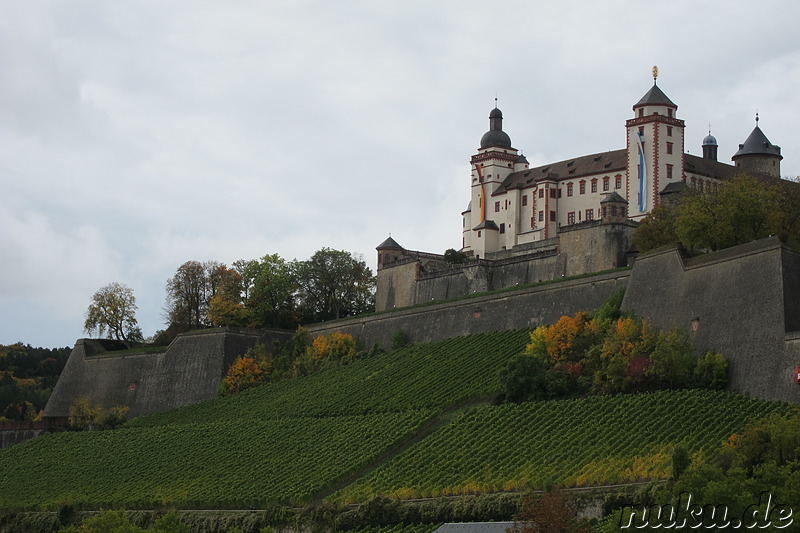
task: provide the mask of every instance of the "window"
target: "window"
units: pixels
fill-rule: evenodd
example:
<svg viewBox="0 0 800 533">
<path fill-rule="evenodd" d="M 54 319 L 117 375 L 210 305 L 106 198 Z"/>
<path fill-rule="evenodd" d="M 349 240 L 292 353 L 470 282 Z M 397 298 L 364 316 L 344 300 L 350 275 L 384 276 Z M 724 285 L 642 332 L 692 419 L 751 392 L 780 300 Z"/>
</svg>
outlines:
<svg viewBox="0 0 800 533">
<path fill-rule="evenodd" d="M 620 189 L 621 187 L 621 176 L 616 176 L 615 179 L 615 189 Z"/>
<path fill-rule="evenodd" d="M 552 222 L 556 222 L 556 211 L 552 210 L 550 212 L 550 221 Z"/>
<path fill-rule="evenodd" d="M 643 136 L 644 134 L 644 127 L 642 126 L 643 127 L 639 127 L 638 132 L 640 136 Z"/>
<path fill-rule="evenodd" d="M 671 126 L 668 126 L 667 129 L 667 136 L 672 136 L 672 132 L 673 130 Z"/>
<path fill-rule="evenodd" d="M 667 154 L 673 154 L 673 143 L 669 142 L 666 143 Z"/>
<path fill-rule="evenodd" d="M 669 117 L 673 117 L 673 110 L 671 109 L 666 110 L 668 111 L 668 115 Z"/>
<path fill-rule="evenodd" d="M 673 165 L 668 164 L 666 168 L 667 172 L 667 179 L 670 180 L 673 178 Z"/>
<path fill-rule="evenodd" d="M 591 180 L 591 191 L 592 193 L 596 193 L 598 189 L 597 188 L 597 180 L 596 178 Z"/>
<path fill-rule="evenodd" d="M 593 209 L 587 209 L 585 212 L 585 220 L 589 221 L 594 220 L 594 213 Z"/>
<path fill-rule="evenodd" d="M 539 189 L 539 197 L 540 199 L 544 197 L 544 189 Z"/>
<path fill-rule="evenodd" d="M 603 180 L 603 191 L 607 191 L 610 190 L 610 178 L 608 177 L 604 177 Z"/>
<path fill-rule="evenodd" d="M 478 230 L 478 238 L 482 237 L 481 236 L 481 230 Z"/>
<path fill-rule="evenodd" d="M 533 228 L 535 227 L 535 217 L 531 217 L 530 224 L 532 229 Z"/>
<path fill-rule="evenodd" d="M 527 195 L 523 195 L 521 199 L 522 204 L 520 205 L 524 206 L 527 206 Z"/>
<path fill-rule="evenodd" d="M 573 196 L 573 184 L 571 183 L 570 182 L 567 186 L 567 196 L 569 197 Z"/>
<path fill-rule="evenodd" d="M 500 226 L 499 230 L 500 234 L 504 234 L 505 232 L 505 223 L 501 223 Z"/>
<path fill-rule="evenodd" d="M 500 210 L 500 202 L 498 201 L 496 202 L 495 203 L 495 212 L 499 212 Z"/>
<path fill-rule="evenodd" d="M 539 211 L 538 217 L 540 222 L 544 221 L 544 216 L 543 211 Z"/>
<path fill-rule="evenodd" d="M 581 195 L 586 193 L 585 181 L 581 181 L 579 184 L 579 191 Z"/>
<path fill-rule="evenodd" d="M 550 189 L 550 198 L 555 199 L 557 196 L 557 190 L 555 189 Z"/>
<path fill-rule="evenodd" d="M 569 212 L 567 216 L 567 223 L 570 225 L 575 224 L 575 212 Z"/>
<path fill-rule="evenodd" d="M 642 108 L 640 108 L 638 114 L 639 117 L 643 117 L 644 115 L 644 109 Z"/>
</svg>

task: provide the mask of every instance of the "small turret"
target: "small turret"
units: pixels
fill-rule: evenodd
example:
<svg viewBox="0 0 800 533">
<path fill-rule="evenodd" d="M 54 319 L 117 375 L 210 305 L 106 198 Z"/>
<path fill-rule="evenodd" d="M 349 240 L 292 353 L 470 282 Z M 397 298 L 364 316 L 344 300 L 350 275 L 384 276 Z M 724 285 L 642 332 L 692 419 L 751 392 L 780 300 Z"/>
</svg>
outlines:
<svg viewBox="0 0 800 533">
<path fill-rule="evenodd" d="M 605 197 L 600 203 L 603 223 L 621 223 L 627 221 L 627 201 L 616 192 L 612 192 Z"/>
<path fill-rule="evenodd" d="M 378 270 L 397 262 L 401 257 L 405 255 L 405 250 L 390 236 L 375 249 L 378 251 L 378 261 L 377 266 Z"/>
<path fill-rule="evenodd" d="M 717 161 L 718 144 L 716 139 L 711 133 L 711 129 L 709 125 L 709 134 L 703 139 L 702 146 L 703 158 L 710 160 Z"/>
<path fill-rule="evenodd" d="M 744 143 L 739 145 L 739 149 L 732 158 L 736 167 L 744 171 L 751 171 L 760 172 L 780 178 L 780 162 L 782 159 L 781 150 L 779 146 L 771 144 L 758 125 L 759 119 L 758 113 L 756 113 L 756 126 Z"/>
</svg>

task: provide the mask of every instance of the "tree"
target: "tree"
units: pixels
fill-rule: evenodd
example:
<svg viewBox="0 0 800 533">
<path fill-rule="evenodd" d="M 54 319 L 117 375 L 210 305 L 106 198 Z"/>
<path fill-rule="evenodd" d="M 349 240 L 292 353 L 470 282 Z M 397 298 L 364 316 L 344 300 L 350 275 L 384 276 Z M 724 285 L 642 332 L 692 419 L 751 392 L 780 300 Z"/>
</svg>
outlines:
<svg viewBox="0 0 800 533">
<path fill-rule="evenodd" d="M 347 252 L 323 248 L 315 253 L 308 261 L 295 262 L 294 268 L 299 286 L 298 300 L 306 319 L 310 321 L 320 321 L 333 319 L 374 310 L 374 295 L 375 279 L 365 262 Z"/>
<path fill-rule="evenodd" d="M 677 211 L 673 206 L 662 204 L 652 209 L 645 217 L 640 225 L 633 233 L 633 242 L 639 252 L 645 252 L 661 246 L 671 245 L 677 243 L 679 239 L 675 229 L 675 224 L 677 216 Z"/>
<path fill-rule="evenodd" d="M 185 263 L 178 268 L 175 275 L 167 281 L 166 287 L 167 297 L 165 312 L 170 325 L 179 325 L 183 329 L 191 329 L 208 327 L 213 324 L 209 315 L 209 306 L 213 297 L 217 294 L 225 295 L 236 300 L 236 293 L 242 290 L 236 286 L 241 282 L 237 272 L 216 261 L 201 262 L 192 260 Z"/>
<path fill-rule="evenodd" d="M 120 340 L 127 340 L 130 333 L 138 330 L 135 312 L 137 308 L 132 289 L 120 283 L 114 282 L 100 289 L 92 296 L 92 300 L 87 310 L 84 328 L 87 333 L 92 334 L 95 330 L 99 336 L 103 336 L 107 331 L 109 338 Z"/>
<path fill-rule="evenodd" d="M 247 263 L 244 271 L 252 281 L 246 302 L 251 318 L 251 325 L 258 327 L 279 327 L 290 328 L 297 325 L 295 314 L 295 303 L 294 298 L 297 284 L 293 267 L 277 254 L 266 255 L 259 260 Z"/>
</svg>

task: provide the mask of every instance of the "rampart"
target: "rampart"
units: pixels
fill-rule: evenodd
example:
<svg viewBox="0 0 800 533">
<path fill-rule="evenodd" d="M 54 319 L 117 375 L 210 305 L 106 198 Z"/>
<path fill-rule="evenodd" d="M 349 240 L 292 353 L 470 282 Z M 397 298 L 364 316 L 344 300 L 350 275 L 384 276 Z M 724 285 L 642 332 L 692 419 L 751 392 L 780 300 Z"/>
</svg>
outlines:
<svg viewBox="0 0 800 533">
<path fill-rule="evenodd" d="M 649 318 L 657 328 L 680 327 L 690 332 L 691 341 L 698 351 L 715 350 L 725 355 L 731 363 L 729 387 L 734 390 L 762 398 L 800 403 L 800 388 L 793 376 L 795 367 L 800 366 L 800 254 L 788 250 L 775 237 L 688 259 L 675 248 L 640 256 L 634 266 L 623 303 L 623 309 L 632 309 L 637 315 Z"/>
<path fill-rule="evenodd" d="M 167 410 L 217 397 L 219 383 L 230 364 L 258 341 L 270 344 L 276 340 L 288 338 L 291 332 L 268 330 L 250 330 L 243 328 L 217 328 L 179 335 L 165 351 L 156 353 L 140 353 L 105 351 L 99 342 L 89 339 L 78 339 L 43 413 L 45 418 L 69 416 L 69 407 L 78 397 L 87 397 L 92 403 L 107 407 L 122 405 L 130 407 L 129 417 Z"/>
<path fill-rule="evenodd" d="M 440 256 L 399 249 L 392 249 L 390 261 L 379 261 L 376 292 L 376 310 L 381 311 L 433 301 L 446 300 L 480 293 L 592 273 L 626 266 L 628 262 L 627 252 L 631 244 L 631 235 L 636 224 L 629 222 L 607 222 L 595 220 L 561 228 L 557 237 L 542 241 L 517 245 L 510 249 L 490 253 L 484 258 L 469 257 L 463 263 L 449 264 Z"/>
<path fill-rule="evenodd" d="M 676 247 L 641 256 L 631 268 L 468 297 L 307 326 L 313 335 L 337 331 L 352 333 L 368 346 L 377 343 L 389 349 L 393 333 L 400 329 L 415 343 L 490 331 L 533 327 L 554 322 L 562 316 L 585 310 L 594 310 L 619 289 L 626 288 L 623 308 L 651 320 L 657 328 L 684 327 L 699 353 L 711 348 L 722 353 L 731 361 L 730 389 L 759 397 L 800 403 L 800 385 L 795 383 L 793 372 L 800 364 L 800 255 L 783 246 L 776 237 L 689 259 Z M 103 348 L 95 341 L 84 339 L 77 342 L 44 412 L 45 417 L 65 417 L 74 400 L 82 395 L 103 406 L 128 405 L 132 417 L 215 398 L 219 381 L 232 360 L 258 341 L 268 342 L 288 338 L 291 332 L 221 328 L 181 335 L 162 353 L 94 353 Z"/>
</svg>

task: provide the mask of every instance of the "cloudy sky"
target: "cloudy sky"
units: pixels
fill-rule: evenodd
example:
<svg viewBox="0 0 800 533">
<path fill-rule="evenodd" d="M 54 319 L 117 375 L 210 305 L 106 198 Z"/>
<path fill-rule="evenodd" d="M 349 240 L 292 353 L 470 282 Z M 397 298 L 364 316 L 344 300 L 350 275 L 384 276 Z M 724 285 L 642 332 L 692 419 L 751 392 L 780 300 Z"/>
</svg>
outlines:
<svg viewBox="0 0 800 533">
<path fill-rule="evenodd" d="M 23 342 L 48 347 L 72 345 L 82 334 L 85 310 L 94 291 L 115 280 L 134 289 L 139 322 L 146 336 L 163 327 L 164 284 L 183 261 L 215 259 L 226 263 L 276 253 L 287 259 L 305 259 L 324 246 L 360 254 L 375 269 L 375 248 L 389 233 L 406 248 L 437 252 L 460 247 L 461 213 L 469 199 L 469 160 L 486 128 L 496 94 L 505 117 L 504 128 L 534 166 L 585 154 L 624 148 L 624 121 L 633 116 L 631 107 L 652 85 L 651 66 L 660 66 L 659 85 L 678 106 L 678 117 L 686 120 L 686 150 L 698 155 L 710 122 L 720 145 L 720 160 L 728 160 L 753 128 L 756 109 L 767 137 L 783 148 L 783 175 L 800 175 L 800 40 L 797 36 L 800 1 L 591 1 L 537 2 L 285 0 L 221 2 L 199 1 L 3 1 L 0 27 L 0 344 Z"/>
</svg>

